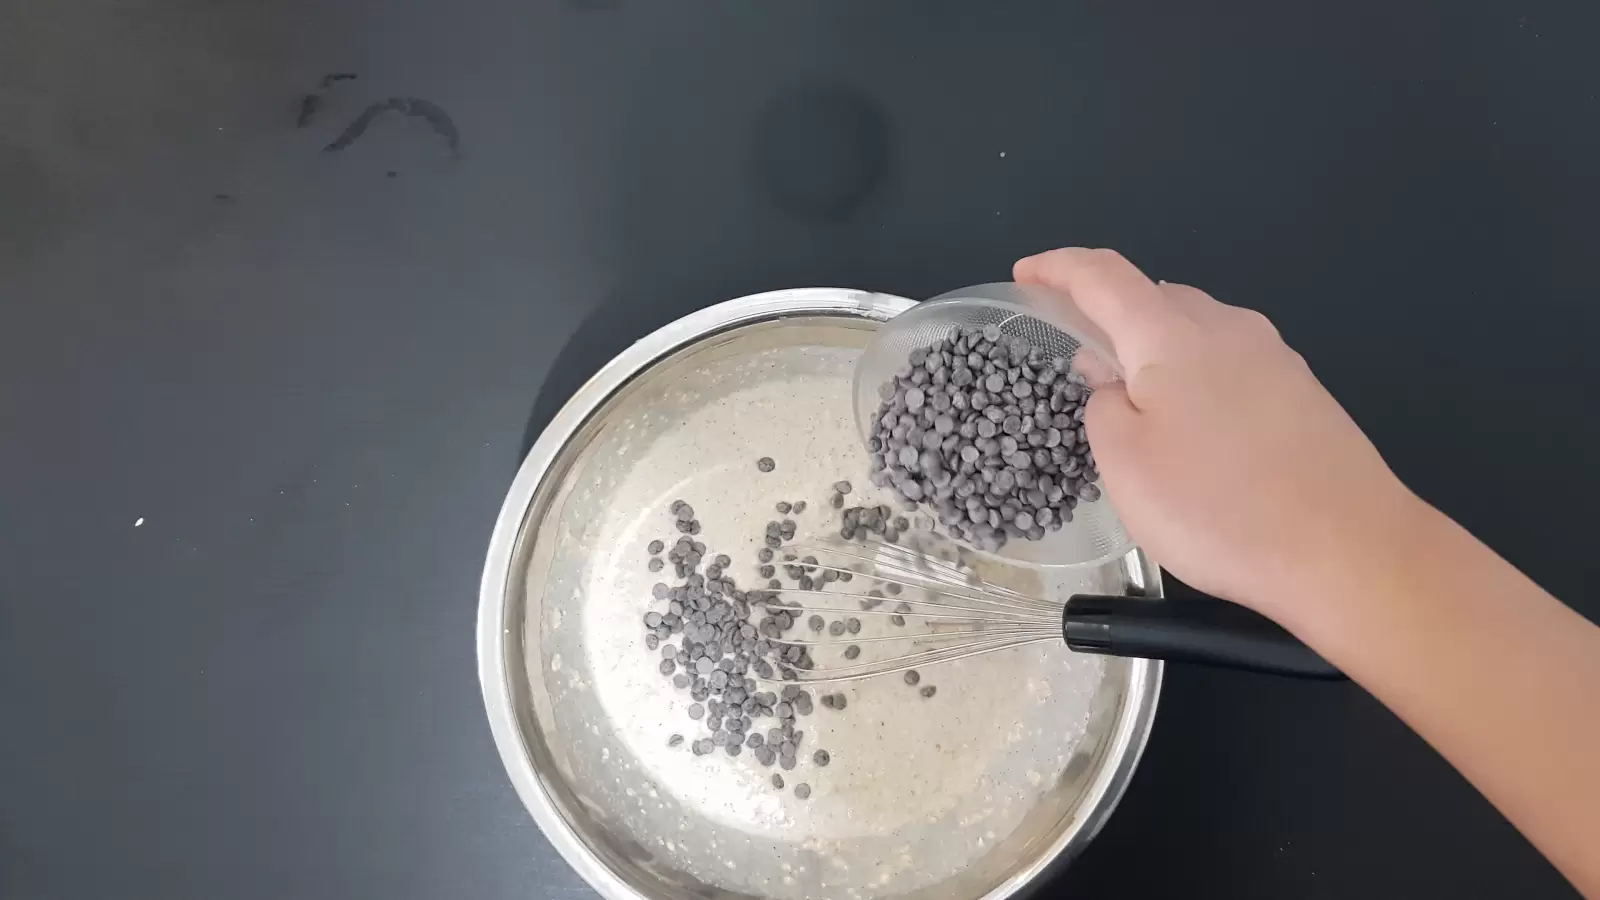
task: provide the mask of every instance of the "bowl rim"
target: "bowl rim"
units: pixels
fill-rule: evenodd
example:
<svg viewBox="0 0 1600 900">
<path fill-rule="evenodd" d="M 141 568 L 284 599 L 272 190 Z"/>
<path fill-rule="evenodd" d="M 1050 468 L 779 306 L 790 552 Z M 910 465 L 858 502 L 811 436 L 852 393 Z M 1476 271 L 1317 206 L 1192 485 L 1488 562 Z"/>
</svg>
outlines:
<svg viewBox="0 0 1600 900">
<path fill-rule="evenodd" d="M 608 900 L 642 900 L 646 897 L 608 866 L 561 814 L 526 746 L 509 680 L 508 648 L 522 643 L 505 625 L 518 544 L 539 487 L 569 442 L 612 396 L 653 363 L 711 335 L 745 325 L 786 317 L 844 315 L 884 322 L 914 305 L 914 301 L 893 295 L 841 288 L 796 288 L 754 294 L 719 303 L 677 319 L 643 337 L 610 360 L 565 403 L 540 434 L 517 471 L 499 511 L 488 546 L 480 585 L 476 633 L 478 676 L 492 736 L 512 786 L 548 841 L 586 883 Z M 987 900 L 1010 897 L 1066 863 L 1094 837 L 1119 802 L 1142 755 L 1153 724 L 1164 669 L 1160 661 L 1128 660 L 1130 676 L 1105 751 L 1112 764 L 1102 765 L 1073 806 L 1082 811 L 1075 826 L 1061 830 L 1031 864 L 1012 873 L 983 896 Z M 1160 571 L 1137 548 L 1123 557 L 1124 570 L 1150 596 L 1161 595 Z"/>
</svg>

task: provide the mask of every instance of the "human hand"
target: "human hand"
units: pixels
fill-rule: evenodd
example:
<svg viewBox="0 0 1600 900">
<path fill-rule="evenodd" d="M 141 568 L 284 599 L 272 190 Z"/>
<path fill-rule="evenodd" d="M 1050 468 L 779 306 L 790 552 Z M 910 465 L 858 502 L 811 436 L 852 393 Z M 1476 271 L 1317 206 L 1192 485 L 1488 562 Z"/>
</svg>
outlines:
<svg viewBox="0 0 1600 900">
<path fill-rule="evenodd" d="M 1402 486 L 1361 431 L 1265 317 L 1253 311 L 1224 305 L 1194 287 L 1154 282 L 1115 251 L 1066 248 L 1023 259 L 1014 266 L 1015 281 L 1047 287 L 1065 295 L 1108 336 L 1126 379 L 1097 388 L 1087 408 L 1086 431 L 1109 497 L 1133 538 L 1180 578 L 1199 589 L 1243 604 L 1282 621 L 1299 619 L 1295 589 L 1310 584 L 1344 588 L 1355 568 L 1384 554 L 1384 544 L 1420 502 Z"/>
</svg>

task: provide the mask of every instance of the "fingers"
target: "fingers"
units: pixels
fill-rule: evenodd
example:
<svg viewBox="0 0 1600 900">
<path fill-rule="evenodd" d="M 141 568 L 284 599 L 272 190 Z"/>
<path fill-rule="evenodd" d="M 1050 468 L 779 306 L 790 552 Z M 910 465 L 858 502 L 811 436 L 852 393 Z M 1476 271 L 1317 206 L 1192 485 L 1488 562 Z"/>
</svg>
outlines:
<svg viewBox="0 0 1600 900">
<path fill-rule="evenodd" d="M 1014 267 L 1014 279 L 1019 282 L 1043 285 L 1067 294 L 1082 312 L 1109 336 L 1118 359 L 1126 371 L 1132 373 L 1154 360 L 1170 309 L 1161 289 L 1128 260 L 1110 249 L 1061 248 L 1019 260 Z"/>
</svg>

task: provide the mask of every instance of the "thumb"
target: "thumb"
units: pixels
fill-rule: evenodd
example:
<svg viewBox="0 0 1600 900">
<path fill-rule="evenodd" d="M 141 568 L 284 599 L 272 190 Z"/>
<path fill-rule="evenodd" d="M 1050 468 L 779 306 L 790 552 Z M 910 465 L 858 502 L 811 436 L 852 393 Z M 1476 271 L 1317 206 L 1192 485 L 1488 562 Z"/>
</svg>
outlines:
<svg viewBox="0 0 1600 900">
<path fill-rule="evenodd" d="M 1099 387 L 1090 396 L 1085 417 L 1085 428 L 1098 466 L 1102 460 L 1124 458 L 1136 452 L 1143 423 L 1142 415 L 1129 398 L 1125 383 L 1118 381 Z"/>
<path fill-rule="evenodd" d="M 1042 285 L 1064 293 L 1072 305 L 1110 339 L 1111 348 L 1125 372 L 1134 373 L 1158 358 L 1158 346 L 1171 312 L 1170 305 L 1156 284 L 1124 257 L 1114 251 L 1079 248 L 1061 248 L 1016 261 L 1012 275 L 1019 283 Z"/>
</svg>

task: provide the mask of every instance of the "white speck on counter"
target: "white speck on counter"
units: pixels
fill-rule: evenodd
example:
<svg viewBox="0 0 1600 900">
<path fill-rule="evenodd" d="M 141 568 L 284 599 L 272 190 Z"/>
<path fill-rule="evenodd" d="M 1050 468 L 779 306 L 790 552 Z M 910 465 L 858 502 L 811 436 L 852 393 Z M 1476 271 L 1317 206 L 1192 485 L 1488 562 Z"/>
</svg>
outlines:
<svg viewBox="0 0 1600 900">
<path fill-rule="evenodd" d="M 145 521 L 144 517 L 138 517 L 134 523 L 133 527 L 141 527 Z"/>
</svg>

